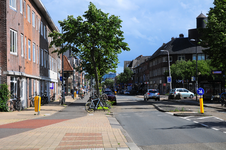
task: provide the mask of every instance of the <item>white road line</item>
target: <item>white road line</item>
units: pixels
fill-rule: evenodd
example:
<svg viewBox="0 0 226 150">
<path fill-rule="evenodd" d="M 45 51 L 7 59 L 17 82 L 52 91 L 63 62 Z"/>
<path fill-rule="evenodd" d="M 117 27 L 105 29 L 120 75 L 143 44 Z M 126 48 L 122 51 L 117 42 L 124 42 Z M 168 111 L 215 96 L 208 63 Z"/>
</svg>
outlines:
<svg viewBox="0 0 226 150">
<path fill-rule="evenodd" d="M 217 117 L 213 117 L 219 120 L 224 121 L 223 119 Z"/>
<path fill-rule="evenodd" d="M 211 129 L 218 131 L 220 129 L 214 128 Z"/>
<path fill-rule="evenodd" d="M 226 135 L 226 132 L 222 132 L 225 133 Z"/>
<path fill-rule="evenodd" d="M 194 121 L 192 122 L 197 123 L 198 123 L 200 122 Z"/>
<path fill-rule="evenodd" d="M 166 112 L 167 114 L 174 115 L 174 113 L 170 112 Z"/>
<path fill-rule="evenodd" d="M 212 118 L 214 116 L 210 116 L 208 117 L 201 117 L 196 119 L 203 119 Z"/>
</svg>

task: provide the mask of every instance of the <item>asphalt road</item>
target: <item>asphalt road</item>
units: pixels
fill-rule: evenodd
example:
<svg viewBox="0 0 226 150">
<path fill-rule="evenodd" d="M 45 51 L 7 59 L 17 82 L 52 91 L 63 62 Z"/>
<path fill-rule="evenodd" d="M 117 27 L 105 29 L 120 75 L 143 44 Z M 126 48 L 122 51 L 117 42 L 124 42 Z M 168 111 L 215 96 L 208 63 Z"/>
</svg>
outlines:
<svg viewBox="0 0 226 150">
<path fill-rule="evenodd" d="M 136 145 L 142 149 L 146 150 L 153 149 L 178 149 L 189 150 L 193 149 L 226 150 L 226 133 L 211 129 L 193 121 L 188 120 L 181 118 L 162 112 L 157 111 L 151 104 L 150 102 L 144 102 L 143 98 L 139 98 L 132 96 L 122 96 L 118 95 L 117 98 L 118 105 L 111 110 L 114 112 L 114 117 L 120 122 L 121 126 L 125 129 L 132 139 Z"/>
</svg>

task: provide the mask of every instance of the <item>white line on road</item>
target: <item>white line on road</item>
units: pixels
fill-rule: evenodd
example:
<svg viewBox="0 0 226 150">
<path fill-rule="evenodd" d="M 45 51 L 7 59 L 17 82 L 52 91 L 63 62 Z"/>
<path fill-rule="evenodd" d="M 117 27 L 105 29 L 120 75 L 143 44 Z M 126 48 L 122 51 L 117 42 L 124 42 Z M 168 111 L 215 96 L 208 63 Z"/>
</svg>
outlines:
<svg viewBox="0 0 226 150">
<path fill-rule="evenodd" d="M 220 129 L 214 128 L 211 129 L 218 131 Z"/>
<path fill-rule="evenodd" d="M 208 117 L 201 117 L 196 119 L 203 119 L 212 118 L 214 116 L 210 116 Z"/>
<path fill-rule="evenodd" d="M 200 122 L 194 121 L 192 122 L 197 123 L 198 123 Z"/>
</svg>

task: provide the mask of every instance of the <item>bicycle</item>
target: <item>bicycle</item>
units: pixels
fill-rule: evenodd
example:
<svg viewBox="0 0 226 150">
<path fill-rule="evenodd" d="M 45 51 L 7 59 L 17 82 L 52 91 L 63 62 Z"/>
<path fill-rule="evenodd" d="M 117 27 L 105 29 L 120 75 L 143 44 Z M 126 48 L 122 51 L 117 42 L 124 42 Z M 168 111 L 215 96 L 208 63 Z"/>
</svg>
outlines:
<svg viewBox="0 0 226 150">
<path fill-rule="evenodd" d="M 222 92 L 224 93 L 221 93 L 220 98 L 221 106 L 224 106 L 222 105 L 226 106 L 226 92 Z"/>
<path fill-rule="evenodd" d="M 50 101 L 54 102 L 55 100 L 55 93 L 53 93 L 53 96 L 50 96 Z"/>
<path fill-rule="evenodd" d="M 95 99 L 90 97 L 90 98 L 85 105 L 85 110 L 89 113 L 94 111 L 99 108 L 97 107 L 100 105 L 105 112 L 104 106 L 101 100 L 99 99 L 101 98 L 97 98 Z"/>
<path fill-rule="evenodd" d="M 15 96 L 16 99 L 13 99 L 13 105 L 15 110 L 21 111 L 22 110 L 22 106 L 21 99 L 19 97 Z"/>
<path fill-rule="evenodd" d="M 48 99 L 46 91 L 43 95 L 42 93 L 41 99 L 41 103 L 42 105 L 47 104 L 48 104 Z"/>
<path fill-rule="evenodd" d="M 30 101 L 30 107 L 34 107 L 34 96 L 32 95 L 29 97 Z"/>
</svg>

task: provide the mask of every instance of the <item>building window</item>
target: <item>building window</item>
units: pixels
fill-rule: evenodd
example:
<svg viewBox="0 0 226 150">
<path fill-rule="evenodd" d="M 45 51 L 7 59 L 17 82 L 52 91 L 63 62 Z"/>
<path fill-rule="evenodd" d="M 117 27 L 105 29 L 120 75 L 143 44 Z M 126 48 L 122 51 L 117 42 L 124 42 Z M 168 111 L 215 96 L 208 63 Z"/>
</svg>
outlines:
<svg viewBox="0 0 226 150">
<path fill-rule="evenodd" d="M 44 53 L 43 55 L 43 49 L 41 49 L 41 66 L 43 66 L 43 59 L 44 55 L 43 57 Z"/>
<path fill-rule="evenodd" d="M 26 19 L 26 1 L 24 1 L 24 16 Z"/>
<path fill-rule="evenodd" d="M 35 26 L 35 13 L 36 12 L 32 11 L 32 24 L 34 28 Z"/>
<path fill-rule="evenodd" d="M 17 94 L 17 82 L 15 77 L 11 77 L 10 80 L 10 88 L 11 98 L 14 99 L 16 98 Z"/>
<path fill-rule="evenodd" d="M 27 58 L 27 54 L 26 51 L 27 53 L 26 48 L 26 36 L 25 38 L 25 59 Z"/>
<path fill-rule="evenodd" d="M 205 54 L 198 54 L 198 60 L 205 60 Z"/>
<path fill-rule="evenodd" d="M 44 24 L 44 36 L 43 34 L 45 40 L 46 38 L 46 26 Z"/>
<path fill-rule="evenodd" d="M 41 20 L 41 34 L 43 37 L 43 24 Z"/>
<path fill-rule="evenodd" d="M 21 34 L 21 56 L 23 57 L 24 56 L 24 52 L 22 51 L 24 51 L 23 40 L 23 34 Z"/>
<path fill-rule="evenodd" d="M 173 60 L 173 57 L 172 56 L 168 56 L 170 57 L 170 62 L 174 61 Z"/>
<path fill-rule="evenodd" d="M 28 19 L 29 24 L 30 22 L 30 7 L 31 6 L 27 5 L 27 9 Z"/>
<path fill-rule="evenodd" d="M 32 41 L 28 40 L 28 59 L 31 60 L 31 42 Z"/>
<path fill-rule="evenodd" d="M 185 56 L 183 55 L 178 55 L 178 60 L 185 60 Z"/>
<path fill-rule="evenodd" d="M 163 57 L 163 62 L 168 62 L 168 57 L 164 56 L 166 57 Z"/>
<path fill-rule="evenodd" d="M 10 30 L 10 52 L 14 54 L 17 54 L 17 32 L 11 29 Z"/>
<path fill-rule="evenodd" d="M 10 7 L 15 10 L 16 10 L 16 0 L 10 0 Z"/>
<path fill-rule="evenodd" d="M 35 43 L 33 43 L 33 62 L 35 62 L 35 47 L 36 47 Z"/>
<path fill-rule="evenodd" d="M 23 14 L 23 0 L 20 0 L 20 13 Z"/>
</svg>

